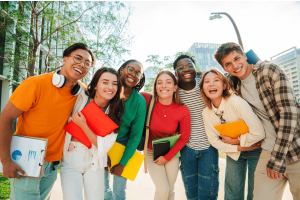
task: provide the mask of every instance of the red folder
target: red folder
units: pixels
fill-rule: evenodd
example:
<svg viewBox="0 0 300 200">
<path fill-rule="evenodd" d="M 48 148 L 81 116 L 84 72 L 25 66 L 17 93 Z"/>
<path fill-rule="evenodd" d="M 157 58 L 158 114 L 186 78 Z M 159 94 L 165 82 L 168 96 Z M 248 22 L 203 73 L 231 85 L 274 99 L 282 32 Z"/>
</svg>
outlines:
<svg viewBox="0 0 300 200">
<path fill-rule="evenodd" d="M 87 124 L 89 127 L 96 135 L 104 137 L 112 132 L 119 127 L 118 126 L 118 125 L 113 122 L 102 110 L 95 102 L 91 101 L 86 107 L 81 110 L 82 114 L 85 116 Z M 71 122 L 66 125 L 64 129 L 68 132 L 83 144 L 89 148 L 93 147 L 92 146 L 92 145 L 85 133 L 84 133 L 80 127 L 76 125 L 72 120 Z"/>
</svg>

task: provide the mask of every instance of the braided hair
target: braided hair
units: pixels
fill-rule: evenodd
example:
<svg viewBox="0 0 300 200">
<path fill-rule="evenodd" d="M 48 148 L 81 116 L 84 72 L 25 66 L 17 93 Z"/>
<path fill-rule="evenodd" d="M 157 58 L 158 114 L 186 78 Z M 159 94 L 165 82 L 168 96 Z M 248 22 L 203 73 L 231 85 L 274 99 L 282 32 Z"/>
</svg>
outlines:
<svg viewBox="0 0 300 200">
<path fill-rule="evenodd" d="M 177 64 L 179 60 L 186 58 L 190 59 L 196 66 L 195 60 L 190 56 L 185 54 L 181 54 L 183 55 L 178 56 L 174 62 L 173 65 L 174 71 L 176 68 Z"/>
<path fill-rule="evenodd" d="M 141 90 L 145 83 L 145 78 L 144 69 L 142 63 L 134 59 L 130 59 L 132 60 L 128 60 L 122 64 L 120 68 L 118 70 L 118 74 L 121 75 L 120 71 L 121 69 L 126 67 L 127 64 L 135 62 L 140 64 L 138 65 L 140 65 L 142 70 L 143 70 L 143 73 L 141 78 L 138 84 L 132 88 L 134 88 L 138 93 Z"/>
</svg>

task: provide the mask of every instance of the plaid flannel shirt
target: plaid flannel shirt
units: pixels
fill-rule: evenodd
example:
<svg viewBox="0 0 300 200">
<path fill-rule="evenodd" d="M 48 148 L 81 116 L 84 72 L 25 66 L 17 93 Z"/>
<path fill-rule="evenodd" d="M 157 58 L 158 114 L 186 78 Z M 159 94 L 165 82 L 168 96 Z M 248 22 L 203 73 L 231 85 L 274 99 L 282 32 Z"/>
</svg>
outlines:
<svg viewBox="0 0 300 200">
<path fill-rule="evenodd" d="M 294 162 L 300 159 L 300 107 L 294 96 L 292 88 L 287 76 L 280 67 L 273 63 L 259 61 L 252 70 L 252 73 L 255 77 L 257 91 L 271 122 L 275 129 L 277 136 L 270 159 L 267 165 L 268 168 L 283 174 L 286 169 L 286 159 L 289 159 L 289 161 Z M 237 84 L 235 88 L 235 91 L 237 95 L 241 96 L 241 81 L 237 78 Z M 233 80 L 234 76 L 228 75 L 228 79 L 232 88 L 234 88 Z"/>
</svg>

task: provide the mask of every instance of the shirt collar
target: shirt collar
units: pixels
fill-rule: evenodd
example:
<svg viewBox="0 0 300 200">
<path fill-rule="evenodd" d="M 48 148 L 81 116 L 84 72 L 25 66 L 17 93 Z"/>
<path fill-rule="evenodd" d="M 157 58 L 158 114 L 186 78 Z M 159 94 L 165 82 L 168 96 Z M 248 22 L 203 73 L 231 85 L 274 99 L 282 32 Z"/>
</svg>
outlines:
<svg viewBox="0 0 300 200">
<path fill-rule="evenodd" d="M 219 107 L 220 108 L 216 108 L 213 104 L 214 103 L 210 103 L 212 104 L 212 108 L 215 113 L 224 112 L 225 108 L 225 102 L 224 104 L 225 99 L 222 97 L 221 103 Z"/>
</svg>

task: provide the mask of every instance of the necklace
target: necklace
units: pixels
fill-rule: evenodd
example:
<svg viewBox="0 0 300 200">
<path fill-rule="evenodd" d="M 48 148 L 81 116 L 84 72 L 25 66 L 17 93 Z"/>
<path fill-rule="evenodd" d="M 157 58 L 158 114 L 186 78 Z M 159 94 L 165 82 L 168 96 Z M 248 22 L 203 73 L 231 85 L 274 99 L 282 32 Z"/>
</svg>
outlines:
<svg viewBox="0 0 300 200">
<path fill-rule="evenodd" d="M 162 109 L 159 104 L 157 104 L 159 109 L 162 111 L 164 117 L 166 118 L 167 117 L 166 113 L 170 108 L 172 106 L 172 102 L 166 109 Z"/>
</svg>

